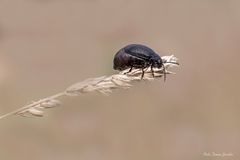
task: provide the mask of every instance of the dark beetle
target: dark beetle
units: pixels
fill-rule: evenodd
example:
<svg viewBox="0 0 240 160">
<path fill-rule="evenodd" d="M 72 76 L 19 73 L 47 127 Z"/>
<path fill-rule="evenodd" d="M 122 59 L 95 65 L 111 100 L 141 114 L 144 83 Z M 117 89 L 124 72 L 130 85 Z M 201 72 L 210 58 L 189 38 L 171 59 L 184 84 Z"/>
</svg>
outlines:
<svg viewBox="0 0 240 160">
<path fill-rule="evenodd" d="M 114 64 L 113 68 L 116 70 L 120 70 L 121 71 L 130 68 L 129 72 L 133 71 L 132 70 L 132 68 L 138 68 L 142 69 L 142 73 L 141 78 L 143 78 L 144 74 L 144 69 L 150 67 L 151 67 L 151 69 L 153 77 L 154 77 L 154 73 L 153 68 L 163 68 L 164 78 L 164 82 L 166 78 L 165 66 L 164 68 L 163 62 L 160 56 L 156 53 L 150 48 L 146 46 L 139 44 L 130 44 L 119 50 L 116 54 L 114 58 Z"/>
</svg>

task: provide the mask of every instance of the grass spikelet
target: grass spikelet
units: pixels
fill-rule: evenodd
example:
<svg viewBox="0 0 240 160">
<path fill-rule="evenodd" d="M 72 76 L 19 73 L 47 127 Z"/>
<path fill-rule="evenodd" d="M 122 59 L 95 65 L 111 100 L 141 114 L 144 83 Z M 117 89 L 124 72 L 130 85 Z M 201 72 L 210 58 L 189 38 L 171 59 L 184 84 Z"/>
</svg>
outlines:
<svg viewBox="0 0 240 160">
<path fill-rule="evenodd" d="M 55 108 L 62 103 L 57 98 L 64 96 L 68 97 L 69 96 L 77 96 L 88 93 L 93 92 L 97 92 L 101 93 L 105 95 L 109 95 L 115 89 L 127 89 L 131 87 L 133 82 L 137 82 L 140 81 L 145 80 L 149 81 L 161 78 L 164 74 L 163 69 L 154 68 L 154 76 L 153 78 L 151 70 L 149 67 L 145 72 L 143 79 L 140 78 L 142 73 L 141 69 L 133 69 L 129 74 L 128 71 L 129 69 L 126 70 L 113 75 L 107 76 L 103 76 L 96 78 L 90 78 L 72 85 L 64 91 L 48 97 L 35 101 L 20 108 L 16 110 L 0 116 L 0 120 L 1 119 L 8 117 L 12 115 L 18 115 L 26 117 L 32 116 L 35 117 L 43 117 L 45 110 L 52 108 Z M 178 66 L 177 59 L 175 56 L 171 55 L 172 56 L 165 56 L 161 57 L 164 65 L 166 69 L 177 66 Z M 166 74 L 175 74 L 167 70 L 166 71 Z"/>
</svg>

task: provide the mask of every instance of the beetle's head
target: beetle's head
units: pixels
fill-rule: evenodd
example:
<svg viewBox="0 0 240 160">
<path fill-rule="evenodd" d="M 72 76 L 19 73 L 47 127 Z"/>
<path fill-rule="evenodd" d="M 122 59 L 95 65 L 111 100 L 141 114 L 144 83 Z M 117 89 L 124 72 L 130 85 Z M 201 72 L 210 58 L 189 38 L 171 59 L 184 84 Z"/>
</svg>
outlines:
<svg viewBox="0 0 240 160">
<path fill-rule="evenodd" d="M 158 69 L 163 68 L 163 70 L 164 82 L 166 79 L 166 72 L 163 62 L 161 58 L 154 58 L 156 59 L 151 59 L 152 67 L 155 68 L 160 68 Z"/>
<path fill-rule="evenodd" d="M 160 68 L 158 69 L 162 68 L 163 72 L 164 76 L 163 74 L 164 78 L 164 82 L 166 79 L 166 73 L 167 75 L 166 70 L 164 64 L 165 63 L 169 63 L 177 65 L 179 65 L 179 63 L 175 62 L 165 62 L 167 61 L 163 62 L 163 60 L 161 58 L 157 60 L 153 60 L 152 62 L 152 66 L 156 68 Z"/>
<path fill-rule="evenodd" d="M 161 68 L 163 66 L 162 59 L 152 59 L 151 61 L 153 69 L 154 68 Z"/>
</svg>

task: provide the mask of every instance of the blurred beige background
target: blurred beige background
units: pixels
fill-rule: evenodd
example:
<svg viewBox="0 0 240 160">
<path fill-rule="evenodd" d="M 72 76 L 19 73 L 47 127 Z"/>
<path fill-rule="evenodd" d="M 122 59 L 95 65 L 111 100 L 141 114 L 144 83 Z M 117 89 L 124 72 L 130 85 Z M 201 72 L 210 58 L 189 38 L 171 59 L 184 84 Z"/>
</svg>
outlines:
<svg viewBox="0 0 240 160">
<path fill-rule="evenodd" d="M 0 0 L 0 113 L 4 114 L 30 102 L 53 94 L 63 90 L 73 83 L 89 78 L 116 73 L 112 68 L 112 60 L 114 55 L 120 48 L 129 43 L 142 43 L 149 46 L 162 55 L 174 54 L 178 57 L 181 64 L 180 68 L 173 70 L 178 74 L 168 76 L 166 84 L 162 80 L 149 83 L 144 82 L 136 85 L 129 90 L 117 90 L 110 96 L 106 97 L 102 95 L 93 94 L 70 98 L 62 98 L 63 105 L 59 108 L 48 111 L 46 116 L 42 118 L 34 118 L 10 117 L 0 121 L 0 160 L 24 160 L 28 159 L 43 160 L 132 160 L 161 159 L 173 160 L 182 159 L 186 160 L 219 159 L 213 156 L 204 156 L 204 153 L 233 153 L 232 157 L 220 157 L 220 159 L 240 159 L 240 97 L 239 93 L 240 87 L 239 65 L 240 51 L 240 2 L 229 0 L 200 0 L 196 1 L 160 0 L 120 0 L 116 1 L 108 0 Z"/>
</svg>

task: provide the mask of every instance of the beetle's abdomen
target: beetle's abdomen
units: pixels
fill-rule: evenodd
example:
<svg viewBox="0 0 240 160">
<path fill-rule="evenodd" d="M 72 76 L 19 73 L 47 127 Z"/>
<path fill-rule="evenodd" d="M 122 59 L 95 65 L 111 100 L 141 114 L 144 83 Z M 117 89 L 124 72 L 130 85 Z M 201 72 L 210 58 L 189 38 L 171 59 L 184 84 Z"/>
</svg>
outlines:
<svg viewBox="0 0 240 160">
<path fill-rule="evenodd" d="M 114 58 L 114 64 L 113 68 L 116 70 L 124 70 L 130 67 L 128 64 L 129 64 L 129 55 L 126 54 L 124 50 L 125 49 L 122 49 L 118 52 L 117 53 Z"/>
</svg>

